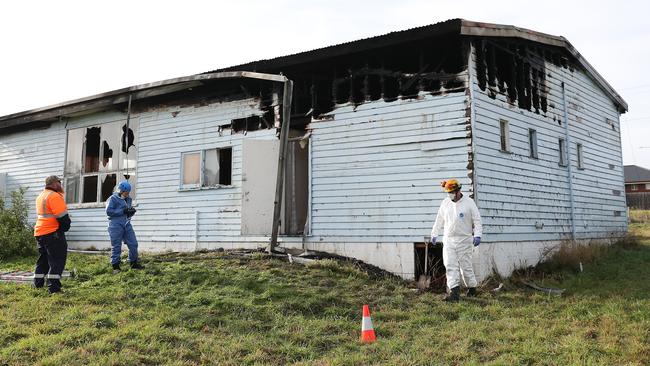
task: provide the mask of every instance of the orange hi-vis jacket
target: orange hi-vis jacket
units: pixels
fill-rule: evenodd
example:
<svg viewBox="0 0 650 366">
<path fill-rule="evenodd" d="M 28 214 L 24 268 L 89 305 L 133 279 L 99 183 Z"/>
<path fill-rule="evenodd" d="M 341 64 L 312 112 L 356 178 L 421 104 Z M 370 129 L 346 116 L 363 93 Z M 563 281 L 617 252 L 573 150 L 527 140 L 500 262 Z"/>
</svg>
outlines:
<svg viewBox="0 0 650 366">
<path fill-rule="evenodd" d="M 57 219 L 62 217 L 68 214 L 66 203 L 62 194 L 46 188 L 38 197 L 36 201 L 37 220 L 34 229 L 34 236 L 43 236 L 57 231 L 59 227 L 59 223 Z"/>
</svg>

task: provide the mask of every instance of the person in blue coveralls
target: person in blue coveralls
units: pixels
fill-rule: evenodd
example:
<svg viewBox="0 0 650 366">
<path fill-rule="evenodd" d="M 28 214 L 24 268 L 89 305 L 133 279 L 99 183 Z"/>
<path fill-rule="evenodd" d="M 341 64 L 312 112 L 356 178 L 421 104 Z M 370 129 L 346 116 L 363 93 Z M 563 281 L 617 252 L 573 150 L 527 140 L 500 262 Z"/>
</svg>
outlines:
<svg viewBox="0 0 650 366">
<path fill-rule="evenodd" d="M 121 251 L 123 241 L 127 246 L 129 251 L 128 258 L 132 269 L 143 269 L 144 267 L 138 260 L 138 244 L 135 233 L 131 224 L 131 219 L 136 212 L 136 209 L 132 207 L 132 200 L 129 196 L 132 187 L 128 181 L 123 181 L 119 183 L 117 192 L 110 196 L 106 203 L 106 212 L 109 221 L 108 230 L 112 246 L 111 263 L 114 273 L 120 272 Z"/>
</svg>

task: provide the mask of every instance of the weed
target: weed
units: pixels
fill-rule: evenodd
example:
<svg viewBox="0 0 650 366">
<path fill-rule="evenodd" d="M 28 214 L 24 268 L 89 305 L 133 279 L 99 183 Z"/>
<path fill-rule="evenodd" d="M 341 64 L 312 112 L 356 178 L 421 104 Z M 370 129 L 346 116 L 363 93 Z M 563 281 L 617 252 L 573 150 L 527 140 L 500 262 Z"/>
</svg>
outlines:
<svg viewBox="0 0 650 366">
<path fill-rule="evenodd" d="M 0 196 L 0 260 L 16 257 L 24 257 L 36 254 L 36 244 L 33 235 L 33 229 L 28 223 L 28 205 L 24 198 L 25 189 L 21 189 L 11 192 L 11 204 L 8 208 Z"/>
</svg>

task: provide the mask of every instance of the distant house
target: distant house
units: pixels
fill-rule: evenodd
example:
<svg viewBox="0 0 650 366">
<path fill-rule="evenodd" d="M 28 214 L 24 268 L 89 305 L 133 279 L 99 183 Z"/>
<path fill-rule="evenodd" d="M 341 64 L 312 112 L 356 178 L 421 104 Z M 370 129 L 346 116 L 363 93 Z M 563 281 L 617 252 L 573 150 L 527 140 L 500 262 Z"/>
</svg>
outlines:
<svg viewBox="0 0 650 366">
<path fill-rule="evenodd" d="M 626 193 L 646 192 L 650 192 L 650 170 L 634 165 L 624 165 L 625 181 L 625 189 Z"/>
<path fill-rule="evenodd" d="M 484 237 L 474 264 L 480 278 L 496 271 L 507 275 L 516 267 L 535 264 L 546 249 L 566 240 L 611 242 L 627 232 L 619 116 L 628 109 L 625 101 L 565 38 L 511 26 L 455 20 L 190 76 L 126 88 L 42 108 L 0 117 L 0 178 L 4 172 L 7 190 L 25 187 L 32 202 L 49 174 L 63 175 L 73 226 L 68 236 L 71 247 L 109 247 L 103 203 L 122 178 L 132 182 L 138 213 L 133 220 L 142 249 L 151 251 L 262 247 L 268 244 L 272 229 L 276 181 L 284 182 L 279 243 L 284 247 L 326 251 L 357 258 L 410 279 L 421 273 L 424 238 L 428 237 L 439 204 L 445 196 L 438 183 L 453 176 L 461 181 L 467 194 L 475 198 L 484 220 Z M 278 178 L 279 131 L 290 132 L 284 174 Z M 292 102 L 286 104 L 281 82 L 285 77 L 294 82 Z"/>
<path fill-rule="evenodd" d="M 628 207 L 638 209 L 650 209 L 650 170 L 634 165 L 624 165 L 625 179 L 625 189 Z"/>
</svg>

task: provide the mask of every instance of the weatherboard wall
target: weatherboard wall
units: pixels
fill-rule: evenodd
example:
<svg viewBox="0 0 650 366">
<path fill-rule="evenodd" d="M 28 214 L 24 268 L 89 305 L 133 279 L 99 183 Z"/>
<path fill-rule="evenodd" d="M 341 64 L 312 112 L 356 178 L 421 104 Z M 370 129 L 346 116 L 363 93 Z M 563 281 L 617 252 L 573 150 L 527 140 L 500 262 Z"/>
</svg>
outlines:
<svg viewBox="0 0 650 366">
<path fill-rule="evenodd" d="M 241 148 L 243 139 L 275 139 L 275 129 L 233 134 L 228 127 L 220 131 L 219 126 L 230 125 L 232 119 L 261 114 L 257 100 L 250 99 L 241 101 L 218 103 L 206 106 L 161 108 L 133 115 L 131 120 L 139 123 L 137 143 L 138 157 L 135 204 L 138 211 L 132 221 L 142 250 L 185 250 L 206 247 L 236 247 L 238 243 L 268 242 L 267 237 L 241 237 Z M 49 128 L 1 135 L 0 171 L 7 173 L 7 190 L 13 190 L 22 187 L 27 189 L 26 197 L 30 207 L 30 222 L 36 221 L 32 203 L 43 188 L 44 177 L 53 174 L 62 175 L 65 156 L 66 130 L 125 120 L 125 114 L 110 112 L 90 115 L 52 124 Z M 180 190 L 180 176 L 181 153 L 221 147 L 232 147 L 232 185 L 208 189 Z M 67 236 L 71 246 L 103 248 L 108 247 L 107 220 L 103 204 L 68 205 L 73 224 Z"/>
<path fill-rule="evenodd" d="M 404 99 L 389 103 L 381 101 L 339 106 L 331 113 L 311 123 L 311 228 L 308 248 L 333 250 L 342 254 L 356 252 L 354 256 L 381 266 L 406 277 L 413 277 L 414 255 L 413 243 L 422 242 L 429 236 L 438 206 L 445 196 L 439 185 L 441 181 L 454 176 L 471 189 L 471 182 L 468 176 L 468 162 L 471 145 L 467 96 L 464 90 L 440 95 L 422 94 L 417 98 Z"/>
<path fill-rule="evenodd" d="M 520 108 L 508 102 L 505 95 L 494 91 L 492 98 L 489 89 L 480 90 L 476 76 L 476 53 L 472 52 L 473 135 L 476 173 L 476 195 L 484 225 L 481 271 L 486 274 L 496 267 L 502 272 L 508 273 L 515 267 L 535 264 L 544 251 L 563 240 L 571 239 L 572 225 L 570 184 L 573 188 L 576 240 L 607 240 L 620 237 L 626 230 L 626 217 L 622 155 L 620 140 L 619 115 L 615 104 L 588 75 L 578 68 L 557 66 L 539 58 L 533 58 L 536 62 L 544 65 L 548 87 L 548 111 L 538 113 Z M 569 122 L 569 162 L 573 171 L 570 177 L 568 166 L 559 165 L 559 139 L 565 139 L 564 110 L 562 91 L 562 81 L 566 87 L 566 104 Z M 501 151 L 500 124 L 501 119 L 508 121 L 511 149 L 507 152 Z M 529 129 L 537 130 L 538 158 L 530 158 Z M 584 169 L 577 168 L 577 143 L 583 144 Z"/>
</svg>

